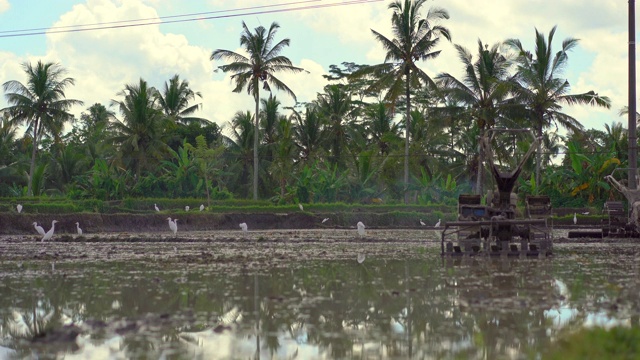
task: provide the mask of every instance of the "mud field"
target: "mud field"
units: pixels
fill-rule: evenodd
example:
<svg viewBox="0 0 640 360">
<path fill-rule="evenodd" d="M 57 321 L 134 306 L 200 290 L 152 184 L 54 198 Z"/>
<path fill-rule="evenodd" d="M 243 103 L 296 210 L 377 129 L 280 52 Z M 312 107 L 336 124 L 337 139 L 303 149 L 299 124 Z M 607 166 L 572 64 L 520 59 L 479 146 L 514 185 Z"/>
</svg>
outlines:
<svg viewBox="0 0 640 360">
<path fill-rule="evenodd" d="M 0 359 L 219 359 L 258 358 L 281 359 L 415 359 L 520 359 L 543 358 L 545 351 L 565 333 L 592 326 L 638 326 L 640 311 L 640 247 L 634 239 L 566 239 L 567 229 L 554 231 L 554 256 L 547 258 L 440 257 L 439 229 L 369 229 L 360 237 L 355 228 L 334 229 L 178 231 L 176 237 L 167 231 L 91 233 L 80 236 L 67 233 L 56 234 L 51 241 L 41 242 L 39 235 L 0 235 Z"/>
<path fill-rule="evenodd" d="M 438 239 L 439 233 L 433 230 L 367 230 L 366 236 L 358 236 L 356 229 L 310 229 L 306 230 L 267 230 L 242 232 L 238 230 L 222 231 L 180 232 L 175 236 L 164 233 L 107 233 L 80 235 L 55 235 L 52 241 L 40 242 L 40 236 L 24 235 L 10 235 L 0 236 L 0 261 L 37 262 L 41 261 L 70 262 L 100 262 L 119 261 L 160 262 L 167 264 L 201 264 L 209 266 L 223 266 L 226 270 L 267 266 L 285 266 L 292 262 L 308 260 L 355 260 L 360 253 L 366 256 L 394 259 L 405 259 L 418 258 L 425 246 L 441 246 Z"/>
</svg>

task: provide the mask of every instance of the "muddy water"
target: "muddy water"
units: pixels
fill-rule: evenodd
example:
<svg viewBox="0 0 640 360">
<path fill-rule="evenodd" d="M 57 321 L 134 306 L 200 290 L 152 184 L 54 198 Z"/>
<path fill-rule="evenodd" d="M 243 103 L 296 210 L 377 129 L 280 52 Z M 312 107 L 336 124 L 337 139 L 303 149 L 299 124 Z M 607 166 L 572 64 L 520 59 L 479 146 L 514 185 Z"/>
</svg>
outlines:
<svg viewBox="0 0 640 360">
<path fill-rule="evenodd" d="M 211 232 L 180 234 L 176 237 L 163 234 L 96 234 L 83 237 L 59 236 L 47 244 L 26 235 L 0 238 L 0 358 L 128 359 L 241 359 L 426 358 L 494 359 L 499 358 L 536 358 L 564 332 L 588 326 L 637 325 L 640 312 L 639 249 L 632 241 L 575 243 L 564 241 L 555 245 L 555 257 L 543 259 L 483 258 L 441 258 L 437 235 L 434 231 L 369 230 L 364 238 L 356 236 L 355 230 L 304 230 L 292 231 Z"/>
</svg>

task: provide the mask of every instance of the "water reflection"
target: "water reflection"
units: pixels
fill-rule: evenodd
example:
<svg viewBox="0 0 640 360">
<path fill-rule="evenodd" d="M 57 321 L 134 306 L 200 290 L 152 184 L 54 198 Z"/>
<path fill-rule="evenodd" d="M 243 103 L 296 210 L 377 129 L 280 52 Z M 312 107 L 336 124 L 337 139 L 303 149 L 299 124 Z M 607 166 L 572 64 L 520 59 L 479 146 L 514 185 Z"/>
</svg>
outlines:
<svg viewBox="0 0 640 360">
<path fill-rule="evenodd" d="M 595 255 L 584 258 L 574 255 L 552 259 L 470 258 L 441 258 L 435 249 L 420 259 L 401 261 L 367 257 L 366 261 L 312 261 L 295 263 L 288 267 L 267 268 L 255 273 L 222 274 L 203 267 L 179 268 L 160 264 L 90 263 L 58 263 L 54 272 L 43 263 L 25 264 L 22 269 L 10 263 L 1 265 L 0 304 L 0 357 L 75 358 L 197 358 L 310 359 L 333 358 L 457 358 L 480 359 L 535 357 L 553 341 L 560 330 L 599 322 L 630 322 L 638 308 L 633 291 L 638 289 L 634 272 L 608 264 L 605 258 Z M 614 261 L 634 263 L 634 255 Z"/>
</svg>

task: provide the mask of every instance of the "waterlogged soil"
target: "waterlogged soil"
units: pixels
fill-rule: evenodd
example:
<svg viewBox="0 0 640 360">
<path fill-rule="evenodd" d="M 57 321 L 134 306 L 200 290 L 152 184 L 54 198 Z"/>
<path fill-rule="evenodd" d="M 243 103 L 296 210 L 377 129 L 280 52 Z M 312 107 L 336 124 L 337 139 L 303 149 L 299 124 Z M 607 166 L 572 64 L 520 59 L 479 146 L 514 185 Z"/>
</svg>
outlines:
<svg viewBox="0 0 640 360">
<path fill-rule="evenodd" d="M 545 351 L 567 333 L 591 326 L 637 326 L 640 315 L 640 246 L 633 239 L 567 239 L 564 232 L 557 232 L 553 256 L 542 258 L 479 257 L 441 258 L 439 232 L 434 229 L 408 230 L 367 229 L 366 236 L 359 236 L 355 229 L 318 229 L 314 230 L 266 230 L 243 232 L 236 230 L 192 232 L 107 233 L 82 235 L 59 234 L 47 243 L 32 235 L 13 235 L 0 238 L 0 358 L 69 358 L 216 359 L 257 358 L 289 359 L 414 358 L 517 359 L 544 358 Z"/>
<path fill-rule="evenodd" d="M 50 241 L 41 242 L 41 236 L 23 235 L 0 237 L 0 261 L 28 262 L 53 261 L 59 262 L 133 261 L 169 264 L 201 264 L 209 266 L 223 266 L 226 271 L 263 266 L 287 266 L 292 262 L 308 260 L 354 260 L 360 254 L 391 259 L 405 259 L 421 257 L 419 249 L 428 244 L 438 243 L 439 232 L 432 230 L 368 230 L 364 236 L 360 236 L 355 229 L 306 230 L 217 231 L 183 232 L 174 235 L 170 233 L 109 233 L 82 235 L 57 235 Z"/>
</svg>

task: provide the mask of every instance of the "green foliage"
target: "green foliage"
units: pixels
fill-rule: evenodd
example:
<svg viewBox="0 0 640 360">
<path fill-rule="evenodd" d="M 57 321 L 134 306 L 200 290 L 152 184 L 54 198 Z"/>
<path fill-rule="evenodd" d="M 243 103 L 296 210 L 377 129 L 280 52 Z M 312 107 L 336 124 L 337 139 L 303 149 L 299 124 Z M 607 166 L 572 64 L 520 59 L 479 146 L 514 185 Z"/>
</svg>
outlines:
<svg viewBox="0 0 640 360">
<path fill-rule="evenodd" d="M 543 359 L 548 360 L 559 360 L 606 359 L 610 360 L 623 359 L 636 359 L 640 358 L 640 328 L 636 327 L 627 328 L 623 327 L 616 327 L 609 329 L 597 327 L 589 329 L 583 329 L 577 332 L 563 337 L 553 344 L 549 350 L 543 355 Z"/>
</svg>

